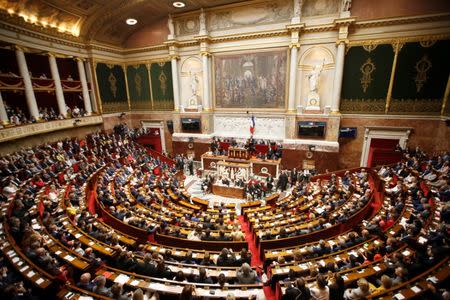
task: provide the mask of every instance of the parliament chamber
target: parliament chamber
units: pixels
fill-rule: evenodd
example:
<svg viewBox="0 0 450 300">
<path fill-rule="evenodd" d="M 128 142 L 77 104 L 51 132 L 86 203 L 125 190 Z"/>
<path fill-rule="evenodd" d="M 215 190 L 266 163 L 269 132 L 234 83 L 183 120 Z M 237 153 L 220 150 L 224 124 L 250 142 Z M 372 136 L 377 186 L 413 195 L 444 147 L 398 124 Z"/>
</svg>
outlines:
<svg viewBox="0 0 450 300">
<path fill-rule="evenodd" d="M 255 299 L 260 300 L 449 299 L 450 165 L 450 2 L 446 0 L 181 0 L 72 0 L 1 0 L 0 5 L 0 299 L 111 299 L 126 300 Z"/>
</svg>

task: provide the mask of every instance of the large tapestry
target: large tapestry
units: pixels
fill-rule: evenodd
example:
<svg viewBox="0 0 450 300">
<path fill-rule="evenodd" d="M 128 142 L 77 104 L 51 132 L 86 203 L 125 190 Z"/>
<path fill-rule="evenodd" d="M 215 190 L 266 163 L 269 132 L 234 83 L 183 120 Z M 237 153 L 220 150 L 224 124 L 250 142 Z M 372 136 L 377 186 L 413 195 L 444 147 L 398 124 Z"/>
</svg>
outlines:
<svg viewBox="0 0 450 300">
<path fill-rule="evenodd" d="M 99 92 L 102 104 L 102 108 L 103 112 L 116 112 L 126 110 L 128 110 L 128 104 L 124 69 L 121 65 L 101 63 L 97 63 L 95 68 L 96 72 L 97 82 L 99 88 Z"/>
<path fill-rule="evenodd" d="M 171 62 L 170 61 L 166 62 L 160 62 L 152 63 L 150 67 L 151 81 L 152 92 L 153 102 L 153 108 L 159 110 L 172 110 L 174 107 L 174 101 L 172 79 Z"/>
<path fill-rule="evenodd" d="M 275 51 L 248 53 L 243 54 L 219 55 L 214 57 L 215 85 L 215 104 L 217 108 L 285 108 L 286 87 L 287 77 L 286 78 L 287 69 L 286 65 L 287 55 L 287 50 L 276 50 Z"/>
<path fill-rule="evenodd" d="M 127 65 L 127 72 L 128 88 L 130 99 L 131 109 L 151 109 L 151 99 L 149 78 L 147 66 L 144 64 L 140 64 L 136 65 Z"/>
<path fill-rule="evenodd" d="M 394 50 L 392 44 L 382 44 L 378 45 L 374 45 L 354 46 L 349 49 L 345 57 L 343 85 L 342 86 L 341 104 L 340 111 L 348 113 L 384 113 L 394 54 Z"/>
<path fill-rule="evenodd" d="M 442 102 L 450 72 L 450 40 L 442 40 L 440 41 L 433 41 L 413 42 L 404 44 L 399 53 L 394 84 L 392 94 L 391 106 L 389 112 L 394 114 L 403 113 L 414 113 L 436 115 L 440 114 L 442 106 Z"/>
</svg>

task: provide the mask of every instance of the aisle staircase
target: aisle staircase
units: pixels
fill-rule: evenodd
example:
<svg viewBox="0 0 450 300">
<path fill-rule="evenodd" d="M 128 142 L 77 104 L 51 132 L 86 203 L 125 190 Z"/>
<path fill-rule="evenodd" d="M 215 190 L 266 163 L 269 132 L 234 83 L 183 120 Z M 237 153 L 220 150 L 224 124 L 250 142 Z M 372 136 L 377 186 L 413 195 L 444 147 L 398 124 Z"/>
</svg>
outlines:
<svg viewBox="0 0 450 300">
<path fill-rule="evenodd" d="M 241 226 L 241 229 L 245 235 L 245 239 L 248 244 L 248 251 L 252 254 L 251 265 L 253 267 L 258 267 L 263 269 L 263 262 L 261 259 L 259 250 L 251 230 L 250 229 L 249 222 L 245 221 L 244 216 L 238 216 L 238 220 Z M 275 293 L 271 288 L 270 285 L 268 286 L 264 286 L 264 292 L 267 300 L 276 300 Z"/>
</svg>

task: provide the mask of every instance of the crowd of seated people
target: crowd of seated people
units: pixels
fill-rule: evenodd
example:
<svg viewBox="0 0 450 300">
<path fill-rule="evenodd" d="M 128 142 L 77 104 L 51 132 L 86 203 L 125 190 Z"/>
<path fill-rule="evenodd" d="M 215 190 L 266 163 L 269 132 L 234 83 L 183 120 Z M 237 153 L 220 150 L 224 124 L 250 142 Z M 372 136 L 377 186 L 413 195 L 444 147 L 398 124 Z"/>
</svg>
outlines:
<svg viewBox="0 0 450 300">
<path fill-rule="evenodd" d="M 57 113 L 53 107 L 38 107 L 39 116 L 39 120 L 33 117 L 29 117 L 18 107 L 12 107 L 5 103 L 5 108 L 9 121 L 10 125 L 19 126 L 21 125 L 32 124 L 39 122 L 58 120 L 62 120 L 68 118 L 75 118 L 82 117 L 86 116 L 86 112 L 83 108 L 79 108 L 75 106 L 71 109 L 68 105 L 66 108 L 67 111 L 66 116 Z"/>
<path fill-rule="evenodd" d="M 428 157 L 417 147 L 415 150 L 405 152 L 401 162 L 393 166 L 384 166 L 377 172 L 386 184 L 385 195 L 388 207 L 370 221 L 360 224 L 364 234 L 356 235 L 352 232 L 347 235 L 347 239 L 354 240 L 348 245 L 344 240 L 331 246 L 324 241 L 320 242 L 318 247 L 312 247 L 301 252 L 296 252 L 293 261 L 301 262 L 308 261 L 318 263 L 309 267 L 309 276 L 291 271 L 286 280 L 289 282 L 282 299 L 361 299 L 379 294 L 408 282 L 416 276 L 431 269 L 449 254 L 448 237 L 449 211 L 448 198 L 445 198 L 448 190 L 448 181 L 439 183 L 439 189 L 434 189 L 432 183 L 444 178 L 449 178 L 447 165 L 450 158 L 447 154 Z M 375 263 L 384 264 L 384 270 L 366 278 L 362 278 L 350 284 L 345 284 L 345 270 L 363 269 Z M 350 249 L 351 245 L 365 243 L 363 251 L 353 251 L 348 260 L 333 261 L 324 265 L 318 260 L 342 249 Z M 425 297 L 431 299 L 447 299 L 450 295 L 445 286 L 437 286 L 436 282 L 428 281 Z M 375 247 L 371 246 L 370 236 L 377 236 Z M 398 218 L 403 218 L 394 231 L 391 229 Z M 435 178 L 426 178 L 426 174 L 436 172 Z M 286 262 L 282 258 L 281 265 Z M 405 208 L 409 213 L 405 214 Z M 310 280 L 315 279 L 315 283 Z"/>
<path fill-rule="evenodd" d="M 180 271 L 171 263 L 176 259 L 169 251 L 161 253 L 150 251 L 142 245 L 130 246 L 120 241 L 113 229 L 97 222 L 97 216 L 89 213 L 85 205 L 85 187 L 90 177 L 96 174 L 98 200 L 110 209 L 112 214 L 123 221 L 150 231 L 156 230 L 188 239 L 209 241 L 244 240 L 243 235 L 235 219 L 226 217 L 225 212 L 212 219 L 207 211 L 178 210 L 183 215 L 175 217 L 175 206 L 171 206 L 171 193 L 181 197 L 181 186 L 174 177 L 177 169 L 150 155 L 132 140 L 144 131 L 127 129 L 125 134 L 93 134 L 85 140 L 68 140 L 27 149 L 0 158 L 0 170 L 2 177 L 2 202 L 12 201 L 12 212 L 8 221 L 10 233 L 27 257 L 62 282 L 77 282 L 78 287 L 103 295 L 125 299 L 144 296 L 142 290 L 129 288 L 113 282 L 104 276 L 87 273 L 78 274 L 47 247 L 49 238 L 53 238 L 96 267 L 105 265 L 147 276 L 191 283 L 217 283 L 221 286 L 260 282 L 260 276 L 250 267 L 252 255 L 245 249 L 237 253 L 225 248 L 215 257 L 194 258 L 189 252 L 180 263 L 203 266 L 196 275 Z M 428 157 L 417 149 L 405 153 L 405 159 L 397 165 L 380 169 L 378 174 L 386 183 L 387 208 L 374 218 L 338 238 L 335 244 L 323 240 L 303 251 L 294 253 L 295 265 L 310 261 L 308 272 L 301 274 L 289 271 L 284 299 L 296 299 L 300 293 L 304 299 L 359 299 L 398 286 L 435 265 L 447 255 L 447 227 L 450 220 L 450 209 L 444 197 L 448 196 L 448 155 Z M 329 180 L 310 182 L 307 176 L 300 180 L 292 171 L 284 173 L 293 187 L 290 199 L 278 206 L 299 216 L 306 214 L 293 199 L 313 197 L 306 205 L 311 214 L 300 222 L 321 219 L 317 226 L 340 222 L 367 203 L 371 189 L 366 170 L 352 174 L 348 172 L 341 176 L 331 175 Z M 76 227 L 113 250 L 118 255 L 104 255 L 78 239 L 75 234 L 66 230 L 61 203 L 71 217 Z M 346 284 L 345 272 L 371 265 L 382 262 L 386 268 L 372 276 Z M 18 279 L 8 280 L 9 269 L 4 272 L 6 293 L 31 293 Z M 36 199 L 42 199 L 43 212 L 40 218 L 48 233 L 32 226 L 34 216 L 31 212 Z M 222 273 L 217 276 L 207 276 L 209 266 L 238 267 L 236 277 L 231 278 Z M 383 241 L 362 251 L 353 251 L 355 246 L 371 241 L 372 236 L 378 236 Z M 402 217 L 406 208 L 411 212 L 394 234 L 388 232 L 398 219 Z M 323 258 L 350 250 L 344 259 L 322 262 Z M 155 204 L 164 207 L 158 218 L 149 213 Z M 276 235 L 269 238 L 281 238 L 290 234 L 281 227 Z M 441 208 L 437 222 L 431 224 L 436 206 Z M 291 262 L 280 259 L 272 267 L 281 267 Z M 429 293 L 442 294 L 432 283 Z M 145 296 L 155 299 L 159 296 L 151 293 Z M 417 242 L 419 234 L 426 242 Z M 431 191 L 424 189 L 424 185 L 430 187 Z"/>
<path fill-rule="evenodd" d="M 261 240 L 268 240 L 286 238 L 311 233 L 340 223 L 344 223 L 355 213 L 364 207 L 370 201 L 371 189 L 367 175 L 364 171 L 354 175 L 354 178 L 347 182 L 347 177 L 341 178 L 333 175 L 328 182 L 323 183 L 319 180 L 315 182 L 297 182 L 293 188 L 292 195 L 294 199 L 303 199 L 295 206 L 290 208 L 292 214 L 288 215 L 285 205 L 281 204 L 279 208 L 262 212 L 255 219 L 260 221 L 252 227 Z M 279 219 L 288 225 L 273 227 L 273 222 Z M 307 224 L 307 226 L 297 226 L 302 224 Z M 288 220 L 293 217 L 292 223 Z M 306 198 L 308 200 L 306 204 L 304 202 Z M 265 217 L 268 221 L 264 222 Z M 281 218 L 276 217 L 278 214 Z"/>
</svg>

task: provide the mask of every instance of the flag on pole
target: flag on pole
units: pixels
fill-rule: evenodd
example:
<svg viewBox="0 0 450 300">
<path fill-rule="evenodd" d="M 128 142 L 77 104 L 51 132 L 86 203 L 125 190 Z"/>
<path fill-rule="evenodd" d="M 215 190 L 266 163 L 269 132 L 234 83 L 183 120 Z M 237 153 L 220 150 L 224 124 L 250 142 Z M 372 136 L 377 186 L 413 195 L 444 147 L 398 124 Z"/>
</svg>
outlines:
<svg viewBox="0 0 450 300">
<path fill-rule="evenodd" d="M 251 135 L 253 135 L 255 130 L 255 119 L 254 115 L 252 115 L 251 120 L 250 131 Z"/>
</svg>

